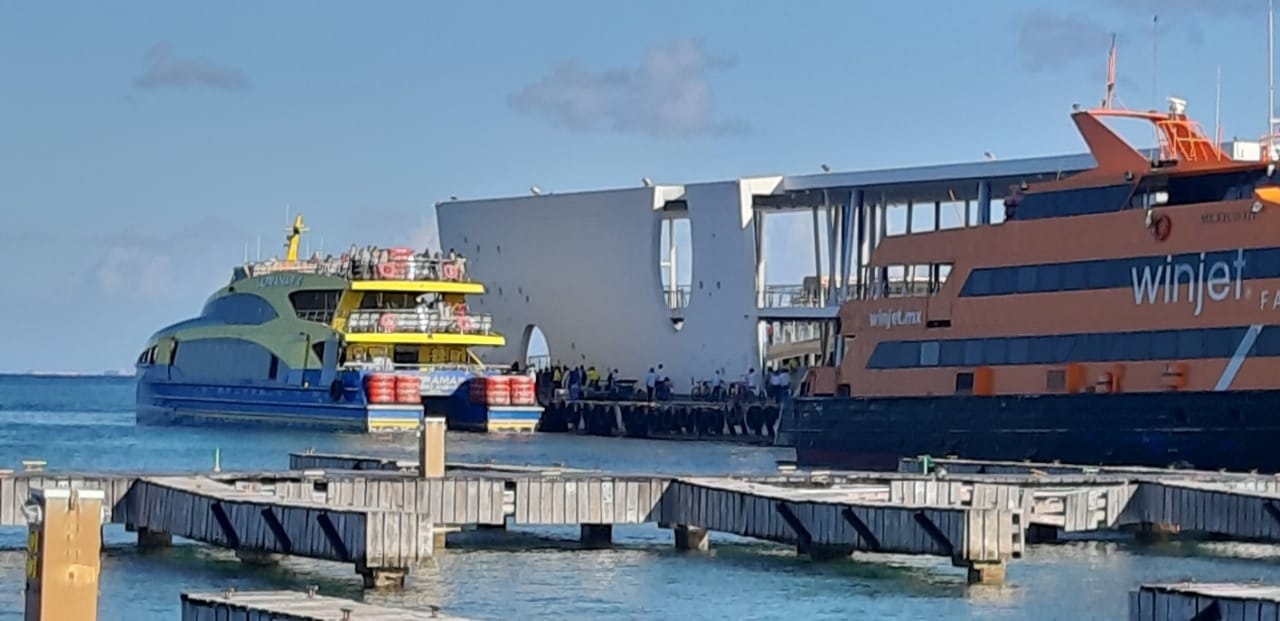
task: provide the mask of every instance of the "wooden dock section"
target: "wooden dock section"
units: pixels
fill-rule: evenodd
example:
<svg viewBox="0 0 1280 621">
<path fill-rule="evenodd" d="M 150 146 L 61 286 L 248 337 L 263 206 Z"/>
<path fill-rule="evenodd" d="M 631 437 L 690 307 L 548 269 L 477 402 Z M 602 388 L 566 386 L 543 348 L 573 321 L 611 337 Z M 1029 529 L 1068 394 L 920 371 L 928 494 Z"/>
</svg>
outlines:
<svg viewBox="0 0 1280 621">
<path fill-rule="evenodd" d="M 427 611 L 415 611 L 377 606 L 317 594 L 314 587 L 305 592 L 283 591 L 260 591 L 238 592 L 232 589 L 217 593 L 182 593 L 181 598 L 181 621 L 338 621 L 342 620 L 361 621 L 418 621 L 425 620 L 450 621 L 466 621 L 459 617 L 442 614 L 437 607 Z"/>
<path fill-rule="evenodd" d="M 1182 583 L 1170 584 L 1144 585 L 1129 594 L 1129 621 L 1209 621 L 1213 620 L 1270 621 L 1280 619 L 1280 587 L 1249 584 L 1225 583 Z"/>
<path fill-rule="evenodd" d="M 433 555 L 433 526 L 427 514 L 412 511 L 335 507 L 322 503 L 265 496 L 202 477 L 150 477 L 137 481 L 130 493 L 133 498 L 125 519 L 142 532 L 175 535 L 233 550 L 250 560 L 263 560 L 260 555 L 283 554 L 354 564 L 368 586 L 383 586 L 403 581 L 410 568 Z"/>
</svg>

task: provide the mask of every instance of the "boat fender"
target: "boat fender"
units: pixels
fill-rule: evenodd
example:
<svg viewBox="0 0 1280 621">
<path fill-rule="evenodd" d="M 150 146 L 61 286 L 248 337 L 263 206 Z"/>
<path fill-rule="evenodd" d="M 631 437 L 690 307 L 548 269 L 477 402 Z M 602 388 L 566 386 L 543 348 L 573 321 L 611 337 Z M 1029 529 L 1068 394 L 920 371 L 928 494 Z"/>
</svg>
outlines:
<svg viewBox="0 0 1280 621">
<path fill-rule="evenodd" d="M 397 324 L 396 316 L 391 313 L 383 313 L 379 319 L 379 325 L 385 332 L 392 333 L 396 332 Z"/>
<path fill-rule="evenodd" d="M 1170 216 L 1163 214 L 1152 217 L 1151 230 L 1153 238 L 1157 241 L 1164 241 L 1168 239 L 1171 233 L 1172 222 Z"/>
<path fill-rule="evenodd" d="M 345 387 L 343 383 L 340 379 L 334 379 L 329 386 L 329 395 L 332 401 L 336 402 L 341 400 L 345 392 Z"/>
</svg>

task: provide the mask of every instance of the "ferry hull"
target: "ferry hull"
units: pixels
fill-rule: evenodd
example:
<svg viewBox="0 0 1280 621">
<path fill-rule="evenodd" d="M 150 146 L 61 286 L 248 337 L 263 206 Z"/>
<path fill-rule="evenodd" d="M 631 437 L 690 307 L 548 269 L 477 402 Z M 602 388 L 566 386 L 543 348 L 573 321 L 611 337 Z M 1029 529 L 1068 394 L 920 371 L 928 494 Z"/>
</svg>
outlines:
<svg viewBox="0 0 1280 621">
<path fill-rule="evenodd" d="M 423 416 L 423 406 L 409 404 L 371 405 L 359 400 L 343 400 L 335 402 L 327 389 L 254 385 L 227 385 L 156 380 L 144 377 L 138 382 L 136 422 L 143 425 L 170 426 L 284 428 L 355 432 L 416 431 Z"/>
<path fill-rule="evenodd" d="M 1052 395 L 1019 397 L 1011 396 L 798 399 L 795 429 L 797 464 L 803 468 L 897 470 L 899 458 L 924 454 L 983 460 L 1027 460 L 1087 464 L 1195 467 L 1201 469 L 1256 470 L 1269 473 L 1280 472 L 1280 454 L 1270 442 L 1280 437 L 1280 390 L 1254 391 Z"/>
</svg>

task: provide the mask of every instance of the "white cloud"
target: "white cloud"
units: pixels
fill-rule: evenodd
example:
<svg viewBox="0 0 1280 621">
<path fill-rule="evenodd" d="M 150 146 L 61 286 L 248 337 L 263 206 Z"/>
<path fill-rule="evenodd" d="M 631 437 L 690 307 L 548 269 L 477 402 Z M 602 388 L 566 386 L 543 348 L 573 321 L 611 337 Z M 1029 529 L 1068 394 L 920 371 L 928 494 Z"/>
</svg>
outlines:
<svg viewBox="0 0 1280 621">
<path fill-rule="evenodd" d="M 681 135 L 745 133 L 751 130 L 749 124 L 741 120 L 718 120 L 714 113 L 713 98 L 707 76 L 708 71 L 733 66 L 733 60 L 710 56 L 699 41 L 681 39 L 650 49 L 639 67 L 589 70 L 572 61 L 562 64 L 546 76 L 525 86 L 510 98 L 511 107 L 522 112 L 549 118 L 554 125 L 573 130 L 609 129 L 613 131 L 667 136 Z"/>
</svg>

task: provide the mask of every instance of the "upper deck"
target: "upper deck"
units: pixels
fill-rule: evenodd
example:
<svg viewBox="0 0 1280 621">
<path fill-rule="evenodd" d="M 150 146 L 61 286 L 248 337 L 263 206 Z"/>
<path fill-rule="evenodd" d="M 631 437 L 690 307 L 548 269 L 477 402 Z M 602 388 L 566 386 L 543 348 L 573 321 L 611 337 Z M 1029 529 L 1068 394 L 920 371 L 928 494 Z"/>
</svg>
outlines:
<svg viewBox="0 0 1280 621">
<path fill-rule="evenodd" d="M 482 283 L 470 280 L 466 268 L 466 258 L 430 256 L 407 249 L 398 248 L 381 250 L 375 249 L 335 256 L 322 257 L 317 253 L 311 259 L 290 261 L 273 259 L 248 264 L 235 268 L 232 281 L 274 274 L 309 274 L 333 276 L 347 280 L 351 291 L 368 291 L 473 295 L 483 295 L 486 289 Z"/>
</svg>

